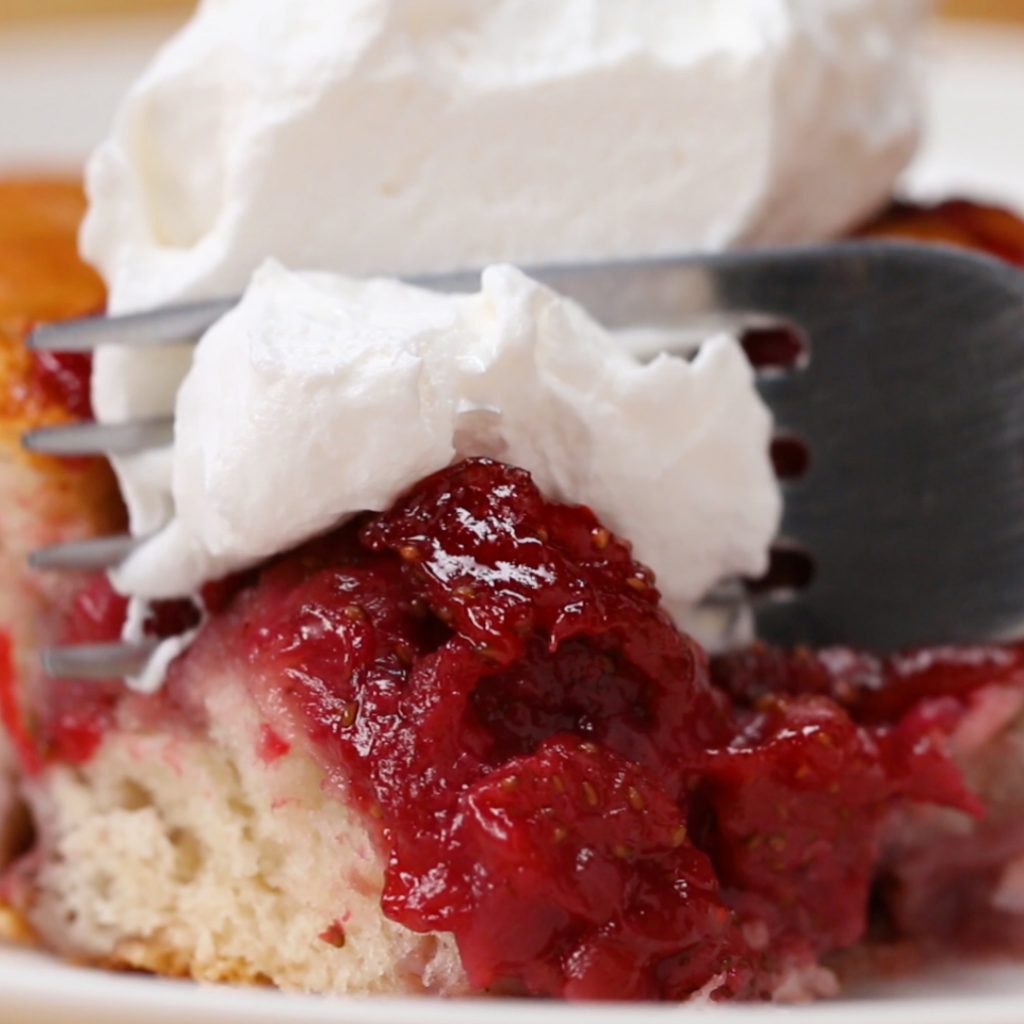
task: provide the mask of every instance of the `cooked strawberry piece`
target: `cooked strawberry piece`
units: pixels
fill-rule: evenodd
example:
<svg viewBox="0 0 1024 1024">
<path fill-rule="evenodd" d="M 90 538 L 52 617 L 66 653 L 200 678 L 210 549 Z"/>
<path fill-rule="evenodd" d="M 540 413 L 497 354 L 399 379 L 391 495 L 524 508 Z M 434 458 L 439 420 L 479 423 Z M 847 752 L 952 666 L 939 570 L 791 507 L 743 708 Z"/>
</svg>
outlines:
<svg viewBox="0 0 1024 1024">
<path fill-rule="evenodd" d="M 747 716 L 744 727 L 727 749 L 711 752 L 704 784 L 710 819 L 708 846 L 731 905 L 745 918 L 769 922 L 774 942 L 810 942 L 816 953 L 841 948 L 858 940 L 865 929 L 869 890 L 882 815 L 898 796 L 956 806 L 971 813 L 980 810 L 940 746 L 933 745 L 915 722 L 875 731 L 859 727 L 834 701 L 823 697 L 765 700 L 762 709 Z"/>
<path fill-rule="evenodd" d="M 35 740 L 26 721 L 17 691 L 18 678 L 15 670 L 13 646 L 9 634 L 0 630 L 0 718 L 8 739 L 17 753 L 21 764 L 25 770 L 34 773 L 42 767 Z"/>
<path fill-rule="evenodd" d="M 115 642 L 120 638 L 127 610 L 127 599 L 115 591 L 105 575 L 100 574 L 90 578 L 75 596 L 62 638 L 63 642 L 70 644 L 102 643 Z"/>
<path fill-rule="evenodd" d="M 574 998 L 649 998 L 691 992 L 719 973 L 719 987 L 734 994 L 749 985 L 751 970 L 742 960 L 747 948 L 722 900 L 710 861 L 688 841 L 684 812 L 650 773 L 613 753 L 569 736 L 546 741 L 534 754 L 512 760 L 468 789 L 459 803 L 465 821 L 459 835 L 478 861 L 474 904 L 461 933 L 465 967 L 479 983 L 489 985 L 516 977 L 532 992 L 559 992 Z M 669 982 L 659 972 L 666 957 L 678 958 Z M 688 953 L 684 972 L 680 952 Z"/>
<path fill-rule="evenodd" d="M 406 584 L 481 657 L 474 702 L 477 711 L 493 729 L 503 756 L 524 751 L 555 732 L 568 731 L 603 742 L 677 780 L 687 758 L 728 734 L 725 704 L 708 683 L 706 655 L 691 639 L 681 634 L 660 608 L 652 573 L 634 561 L 628 545 L 604 529 L 589 509 L 546 502 L 526 472 L 484 460 L 472 460 L 426 479 L 402 502 L 364 528 L 363 541 L 374 550 L 391 549 L 403 559 Z"/>
</svg>

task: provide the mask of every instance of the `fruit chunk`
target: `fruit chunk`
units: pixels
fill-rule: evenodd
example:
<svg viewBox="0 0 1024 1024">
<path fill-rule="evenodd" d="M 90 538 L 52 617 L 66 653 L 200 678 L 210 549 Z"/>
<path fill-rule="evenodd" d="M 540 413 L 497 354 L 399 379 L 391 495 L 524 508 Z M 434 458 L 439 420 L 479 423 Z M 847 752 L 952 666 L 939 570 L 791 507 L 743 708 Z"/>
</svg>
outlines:
<svg viewBox="0 0 1024 1024">
<path fill-rule="evenodd" d="M 711 752 L 704 784 L 709 822 L 705 840 L 731 905 L 745 918 L 767 922 L 775 943 L 808 944 L 818 954 L 856 943 L 865 931 L 869 891 L 883 815 L 896 797 L 940 803 L 973 813 L 980 810 L 942 749 L 911 720 L 886 729 L 862 729 L 828 697 L 766 698 L 727 749 Z"/>
<path fill-rule="evenodd" d="M 512 760 L 468 789 L 460 801 L 461 837 L 477 861 L 472 908 L 458 926 L 466 971 L 485 985 L 517 975 L 528 990 L 585 998 L 656 998 L 668 987 L 679 992 L 693 991 L 718 974 L 721 988 L 742 986 L 750 972 L 742 960 L 746 948 L 720 895 L 712 864 L 688 840 L 684 811 L 649 772 L 611 752 L 573 737 L 557 737 L 543 743 L 534 754 Z"/>
</svg>

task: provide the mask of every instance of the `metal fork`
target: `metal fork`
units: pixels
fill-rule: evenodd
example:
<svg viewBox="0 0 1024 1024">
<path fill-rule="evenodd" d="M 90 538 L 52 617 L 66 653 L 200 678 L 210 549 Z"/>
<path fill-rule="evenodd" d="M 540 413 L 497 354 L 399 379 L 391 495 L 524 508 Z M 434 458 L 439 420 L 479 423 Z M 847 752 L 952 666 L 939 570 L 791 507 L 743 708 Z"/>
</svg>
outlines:
<svg viewBox="0 0 1024 1024">
<path fill-rule="evenodd" d="M 664 331 L 692 338 L 692 327 L 788 324 L 808 340 L 806 359 L 759 374 L 759 388 L 775 414 L 779 433 L 803 439 L 810 451 L 810 467 L 801 480 L 784 484 L 785 512 L 779 552 L 806 552 L 804 578 L 769 580 L 753 600 L 759 635 L 775 643 L 846 643 L 881 650 L 911 645 L 1004 639 L 1024 629 L 1024 273 L 995 260 L 948 247 L 867 241 L 615 264 L 543 268 L 532 273 L 582 304 L 610 329 L 655 328 L 663 349 L 674 345 Z M 95 318 L 39 328 L 29 343 L 36 349 L 83 351 L 106 345 L 156 346 L 194 338 L 231 306 L 230 299 L 116 318 Z M 33 451 L 70 455 L 125 453 L 170 441 L 173 423 L 158 419 L 144 423 L 64 426 L 29 432 L 23 442 Z M 118 644 L 50 649 L 45 666 L 54 675 L 107 676 L 132 672 L 146 659 L 147 649 Z M 103 569 L 118 563 L 138 541 L 117 536 L 36 551 L 31 564 L 46 569 Z M 420 281 L 447 290 L 471 290 L 479 278 L 466 275 Z"/>
</svg>

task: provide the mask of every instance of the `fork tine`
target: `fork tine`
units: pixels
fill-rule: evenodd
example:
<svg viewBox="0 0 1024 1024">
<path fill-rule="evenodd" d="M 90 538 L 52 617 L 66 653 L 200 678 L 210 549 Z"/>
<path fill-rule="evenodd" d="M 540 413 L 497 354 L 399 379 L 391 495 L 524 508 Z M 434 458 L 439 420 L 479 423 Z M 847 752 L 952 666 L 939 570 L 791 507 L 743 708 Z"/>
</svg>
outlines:
<svg viewBox="0 0 1024 1024">
<path fill-rule="evenodd" d="M 104 455 L 128 455 L 169 445 L 173 440 L 173 417 L 158 417 L 116 424 L 105 424 L 85 422 L 42 428 L 26 432 L 22 437 L 22 444 L 28 450 L 36 453 L 68 457 Z"/>
<path fill-rule="evenodd" d="M 41 654 L 44 673 L 53 678 L 89 679 L 96 680 L 123 678 L 141 672 L 157 645 L 155 641 L 139 644 L 110 643 L 73 645 L 45 648 Z"/>
<path fill-rule="evenodd" d="M 28 339 L 28 348 L 39 351 L 86 352 L 107 344 L 149 348 L 192 342 L 236 304 L 237 299 L 224 299 L 169 307 L 153 311 L 111 317 L 97 316 L 38 326 Z"/>
<path fill-rule="evenodd" d="M 237 297 L 161 307 L 139 313 L 89 316 L 36 327 L 27 340 L 28 348 L 38 351 L 87 352 L 107 344 L 146 349 L 193 342 L 239 302 Z M 748 328 L 785 325 L 786 321 L 753 308 L 720 308 L 708 289 L 705 263 L 728 260 L 729 256 L 696 257 L 649 261 L 646 273 L 656 273 L 660 264 L 670 272 L 666 284 L 691 317 L 690 327 L 704 334 L 720 331 L 738 333 Z M 618 266 L 609 264 L 604 273 L 594 266 L 526 268 L 532 275 L 587 305 L 595 303 L 600 310 L 607 305 L 609 292 L 616 297 L 615 306 L 621 307 L 626 297 L 621 293 L 622 273 L 645 266 L 644 262 L 630 262 Z M 409 283 L 448 292 L 473 291 L 480 285 L 478 272 L 409 277 Z M 680 275 L 686 276 L 688 295 L 684 298 L 677 293 Z M 612 315 L 608 326 L 622 326 L 617 315 Z"/>
<path fill-rule="evenodd" d="M 124 534 L 82 540 L 52 545 L 33 551 L 27 560 L 32 568 L 42 570 L 99 570 L 114 568 L 146 540 Z"/>
</svg>

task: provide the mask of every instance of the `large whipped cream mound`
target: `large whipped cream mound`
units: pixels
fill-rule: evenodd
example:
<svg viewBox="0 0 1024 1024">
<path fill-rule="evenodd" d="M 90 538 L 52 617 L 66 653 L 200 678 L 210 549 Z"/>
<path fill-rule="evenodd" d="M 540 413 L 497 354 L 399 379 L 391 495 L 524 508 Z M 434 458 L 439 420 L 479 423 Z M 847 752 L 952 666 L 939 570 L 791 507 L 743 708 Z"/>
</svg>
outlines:
<svg viewBox="0 0 1024 1024">
<path fill-rule="evenodd" d="M 526 468 L 549 496 L 590 505 L 608 526 L 632 541 L 638 558 L 655 570 L 669 608 L 680 617 L 725 575 L 760 572 L 780 514 L 779 493 L 768 455 L 771 417 L 754 390 L 752 370 L 736 342 L 724 335 L 706 342 L 692 361 L 664 354 L 643 364 L 576 305 L 508 266 L 487 269 L 478 294 L 448 296 L 385 279 L 364 281 L 316 273 L 292 273 L 272 261 L 257 271 L 240 304 L 204 335 L 177 399 L 172 476 L 173 515 L 166 527 L 115 573 L 116 585 L 135 596 L 163 597 L 189 593 L 205 582 L 292 546 L 361 511 L 385 508 L 413 482 L 463 456 L 488 455 Z"/>
<path fill-rule="evenodd" d="M 916 100 L 913 34 L 921 16 L 917 0 L 219 0 L 204 0 L 191 23 L 167 46 L 123 101 L 112 136 L 94 155 L 87 176 L 91 207 L 82 236 L 84 254 L 102 270 L 116 311 L 192 295 L 240 291 L 261 260 L 272 255 L 289 265 L 347 272 L 398 274 L 509 262 L 588 260 L 753 242 L 822 238 L 843 230 L 883 203 L 915 140 Z"/>
</svg>

